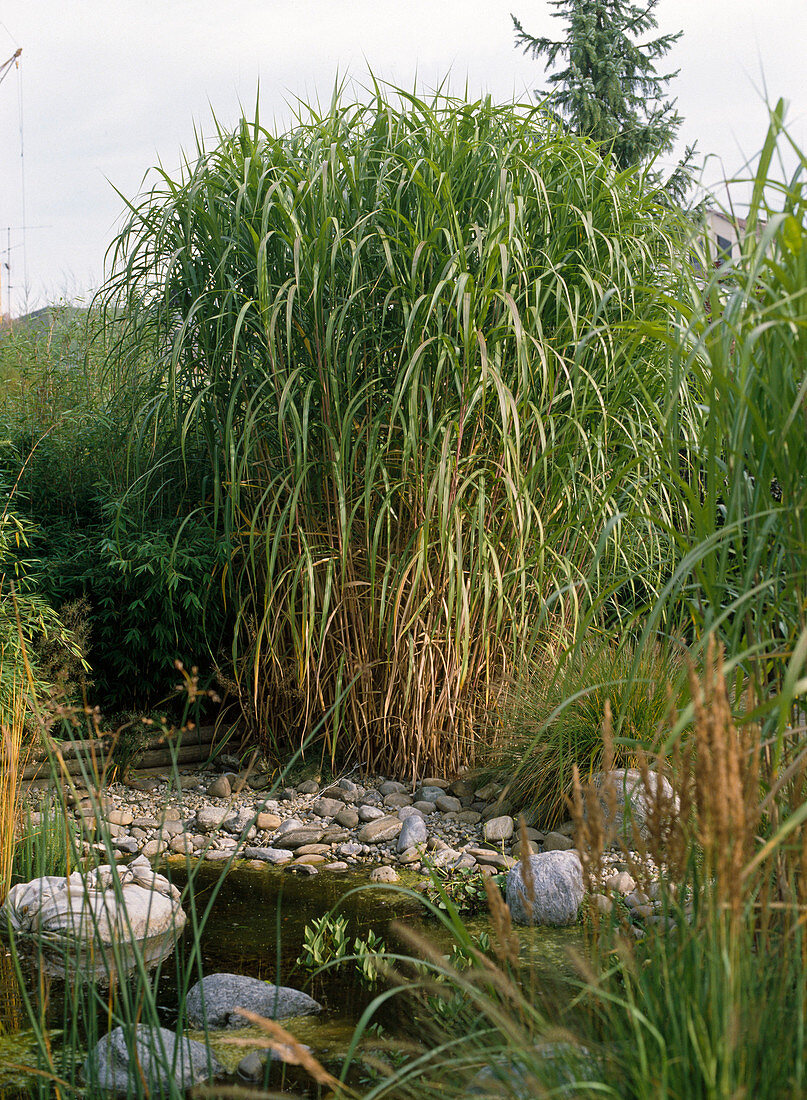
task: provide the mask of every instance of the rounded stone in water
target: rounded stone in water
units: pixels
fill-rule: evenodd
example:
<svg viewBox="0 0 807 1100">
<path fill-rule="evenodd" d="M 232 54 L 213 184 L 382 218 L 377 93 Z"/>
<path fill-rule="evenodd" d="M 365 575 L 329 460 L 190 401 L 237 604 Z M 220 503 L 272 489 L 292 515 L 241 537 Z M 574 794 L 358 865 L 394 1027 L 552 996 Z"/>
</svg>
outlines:
<svg viewBox="0 0 807 1100">
<path fill-rule="evenodd" d="M 242 1008 L 269 1019 L 276 1019 L 317 1014 L 322 1011 L 322 1006 L 307 994 L 291 988 L 271 985 L 256 978 L 228 973 L 209 974 L 188 991 L 185 1007 L 188 1022 L 193 1026 L 226 1029 L 247 1027 L 251 1022 L 235 1010 Z"/>
<path fill-rule="evenodd" d="M 176 1036 L 172 1031 L 139 1023 L 135 1029 L 133 1038 L 129 1037 L 123 1027 L 118 1027 L 103 1037 L 85 1059 L 81 1072 L 85 1081 L 106 1091 L 129 1095 L 134 1077 L 142 1075 L 149 1090 L 156 1095 L 163 1095 L 172 1083 L 181 1090 L 224 1074 L 224 1069 L 203 1043 Z"/>
</svg>

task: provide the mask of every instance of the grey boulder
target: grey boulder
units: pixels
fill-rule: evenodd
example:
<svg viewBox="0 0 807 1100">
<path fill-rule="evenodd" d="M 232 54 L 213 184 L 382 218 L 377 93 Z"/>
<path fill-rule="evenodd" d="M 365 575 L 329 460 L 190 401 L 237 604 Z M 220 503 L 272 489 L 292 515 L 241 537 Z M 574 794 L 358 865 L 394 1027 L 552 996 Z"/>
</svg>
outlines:
<svg viewBox="0 0 807 1100">
<path fill-rule="evenodd" d="M 317 1014 L 323 1007 L 307 994 L 288 987 L 279 987 L 248 976 L 225 973 L 209 974 L 190 989 L 186 999 L 186 1013 L 189 1024 L 198 1028 L 230 1029 L 249 1026 L 249 1020 L 238 1014 L 237 1009 L 243 1008 L 265 1018 L 274 1019 Z"/>
<path fill-rule="evenodd" d="M 596 773 L 592 778 L 592 785 L 597 792 L 607 836 L 612 844 L 623 840 L 631 841 L 634 827 L 638 830 L 641 836 L 647 839 L 647 819 L 658 797 L 665 804 L 668 810 L 678 811 L 679 801 L 667 779 L 653 771 L 647 772 L 646 783 L 638 769 L 614 769 L 607 772 Z M 615 803 L 613 816 L 608 802 Z M 609 795 L 608 784 L 613 785 L 613 793 Z M 661 785 L 659 794 L 659 778 Z"/>
<path fill-rule="evenodd" d="M 524 924 L 568 925 L 576 920 L 584 894 L 582 869 L 579 856 L 576 851 L 551 851 L 529 856 L 529 861 L 534 883 L 533 897 L 529 898 L 523 877 L 523 867 L 520 862 L 509 871 L 506 882 L 506 899 L 514 922 Z"/>
<path fill-rule="evenodd" d="M 165 1095 L 172 1085 L 182 1090 L 224 1074 L 224 1069 L 202 1042 L 177 1037 L 172 1031 L 154 1026 L 139 1024 L 133 1029 L 118 1027 L 103 1037 L 86 1057 L 81 1070 L 83 1078 L 92 1087 L 125 1095 L 137 1091 L 143 1078 L 152 1095 Z"/>
<path fill-rule="evenodd" d="M 0 918 L 16 932 L 36 934 L 52 945 L 75 943 L 79 951 L 98 956 L 92 964 L 101 972 L 117 954 L 117 963 L 130 961 L 138 951 L 147 965 L 156 962 L 170 952 L 186 921 L 180 902 L 180 893 L 164 876 L 154 873 L 146 857 L 140 856 L 125 867 L 100 866 L 85 873 L 75 872 L 67 878 L 48 876 L 13 886 L 0 910 Z"/>
<path fill-rule="evenodd" d="M 404 819 L 397 841 L 397 852 L 401 853 L 412 847 L 425 845 L 428 838 L 428 830 L 424 819 L 416 813 Z"/>
</svg>

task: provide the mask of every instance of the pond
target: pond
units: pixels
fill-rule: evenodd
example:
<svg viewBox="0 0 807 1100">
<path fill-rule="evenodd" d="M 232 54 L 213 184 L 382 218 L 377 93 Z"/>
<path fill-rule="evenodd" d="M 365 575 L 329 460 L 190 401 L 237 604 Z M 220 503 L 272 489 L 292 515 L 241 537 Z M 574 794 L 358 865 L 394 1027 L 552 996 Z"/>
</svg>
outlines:
<svg viewBox="0 0 807 1100">
<path fill-rule="evenodd" d="M 297 962 L 302 952 L 306 925 L 334 909 L 347 918 L 350 942 L 373 931 L 392 950 L 407 950 L 394 935 L 393 921 L 427 936 L 439 951 L 449 954 L 453 938 L 439 922 L 426 916 L 421 900 L 398 889 L 370 884 L 370 870 L 305 877 L 245 864 L 235 865 L 216 891 L 221 875 L 221 867 L 207 862 L 194 871 L 193 901 L 199 921 L 214 896 L 197 948 L 203 973 L 232 972 L 307 991 L 326 1007 L 321 1016 L 296 1018 L 283 1025 L 302 1042 L 310 1046 L 331 1072 L 340 1063 L 361 1013 L 377 992 L 363 984 L 357 968 L 349 962 L 314 976 Z M 0 1100 L 20 1100 L 31 1095 L 9 1064 L 29 1061 L 33 1053 L 32 1039 L 11 959 L 0 949 Z M 542 974 L 556 983 L 559 972 L 569 969 L 568 952 L 582 944 L 579 926 L 561 929 L 521 929 L 519 935 L 522 956 L 538 978 Z M 192 965 L 194 921 L 191 916 L 173 959 L 164 963 L 156 989 L 162 1025 L 174 1029 L 177 1016 L 179 974 L 187 973 Z M 65 1001 L 65 983 L 54 983 L 49 990 L 48 1022 L 53 1029 L 62 1026 Z M 398 998 L 389 1000 L 380 1019 L 391 1035 L 399 1031 Z M 212 1043 L 217 1056 L 231 1069 L 247 1051 Z M 180 888 L 188 882 L 183 861 L 169 862 L 169 874 Z M 488 930 L 488 916 L 480 915 L 465 922 L 473 936 Z M 99 1034 L 107 1031 L 106 1019 L 99 1019 Z M 36 986 L 36 976 L 29 973 L 26 985 Z M 197 963 L 189 984 L 199 978 Z"/>
</svg>

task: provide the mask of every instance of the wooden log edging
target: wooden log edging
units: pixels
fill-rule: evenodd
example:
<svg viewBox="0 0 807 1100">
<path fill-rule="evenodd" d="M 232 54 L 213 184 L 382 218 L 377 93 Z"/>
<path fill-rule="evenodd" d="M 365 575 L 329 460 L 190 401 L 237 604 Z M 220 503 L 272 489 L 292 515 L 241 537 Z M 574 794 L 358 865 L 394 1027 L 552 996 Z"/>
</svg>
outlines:
<svg viewBox="0 0 807 1100">
<path fill-rule="evenodd" d="M 67 774 L 76 778 L 103 774 L 111 766 L 114 742 L 112 736 L 61 742 L 52 740 L 51 752 L 43 746 L 34 752 L 23 770 L 22 783 L 39 787 L 51 782 L 50 761 L 58 750 L 63 762 L 62 767 Z M 171 768 L 175 759 L 180 766 L 208 763 L 215 745 L 215 726 L 209 725 L 183 731 L 172 736 L 159 735 L 147 742 L 134 764 L 134 770 L 151 772 Z"/>
</svg>

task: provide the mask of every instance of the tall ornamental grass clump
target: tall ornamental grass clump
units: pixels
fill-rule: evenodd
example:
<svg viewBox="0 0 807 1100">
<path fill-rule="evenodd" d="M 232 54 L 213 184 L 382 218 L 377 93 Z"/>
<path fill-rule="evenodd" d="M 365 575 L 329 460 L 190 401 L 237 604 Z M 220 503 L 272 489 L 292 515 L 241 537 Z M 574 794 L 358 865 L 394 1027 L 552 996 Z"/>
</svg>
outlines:
<svg viewBox="0 0 807 1100">
<path fill-rule="evenodd" d="M 164 172 L 135 205 L 111 252 L 112 273 L 101 300 L 116 339 L 115 380 L 133 409 L 131 454 L 145 474 L 132 491 L 148 499 L 156 484 L 147 473 L 155 439 L 171 438 L 184 455 L 207 454 L 206 505 L 229 551 L 221 585 L 237 619 L 232 656 L 242 708 L 268 747 L 281 747 L 329 711 L 325 748 L 395 772 L 453 769 L 473 756 L 475 723 L 539 636 L 548 606 L 570 623 L 587 602 L 592 575 L 620 576 L 616 609 L 644 599 L 668 578 L 674 510 L 661 478 L 659 435 L 669 416 L 670 391 L 664 340 L 671 325 L 667 303 L 678 263 L 679 227 L 634 171 L 621 173 L 535 106 L 420 98 L 376 87 L 369 103 L 334 102 L 323 112 L 301 107 L 296 126 L 279 136 L 246 119 L 172 178 Z M 683 435 L 688 430 L 686 393 L 674 393 Z M 664 515 L 665 526 L 648 524 L 648 515 Z"/>
</svg>

